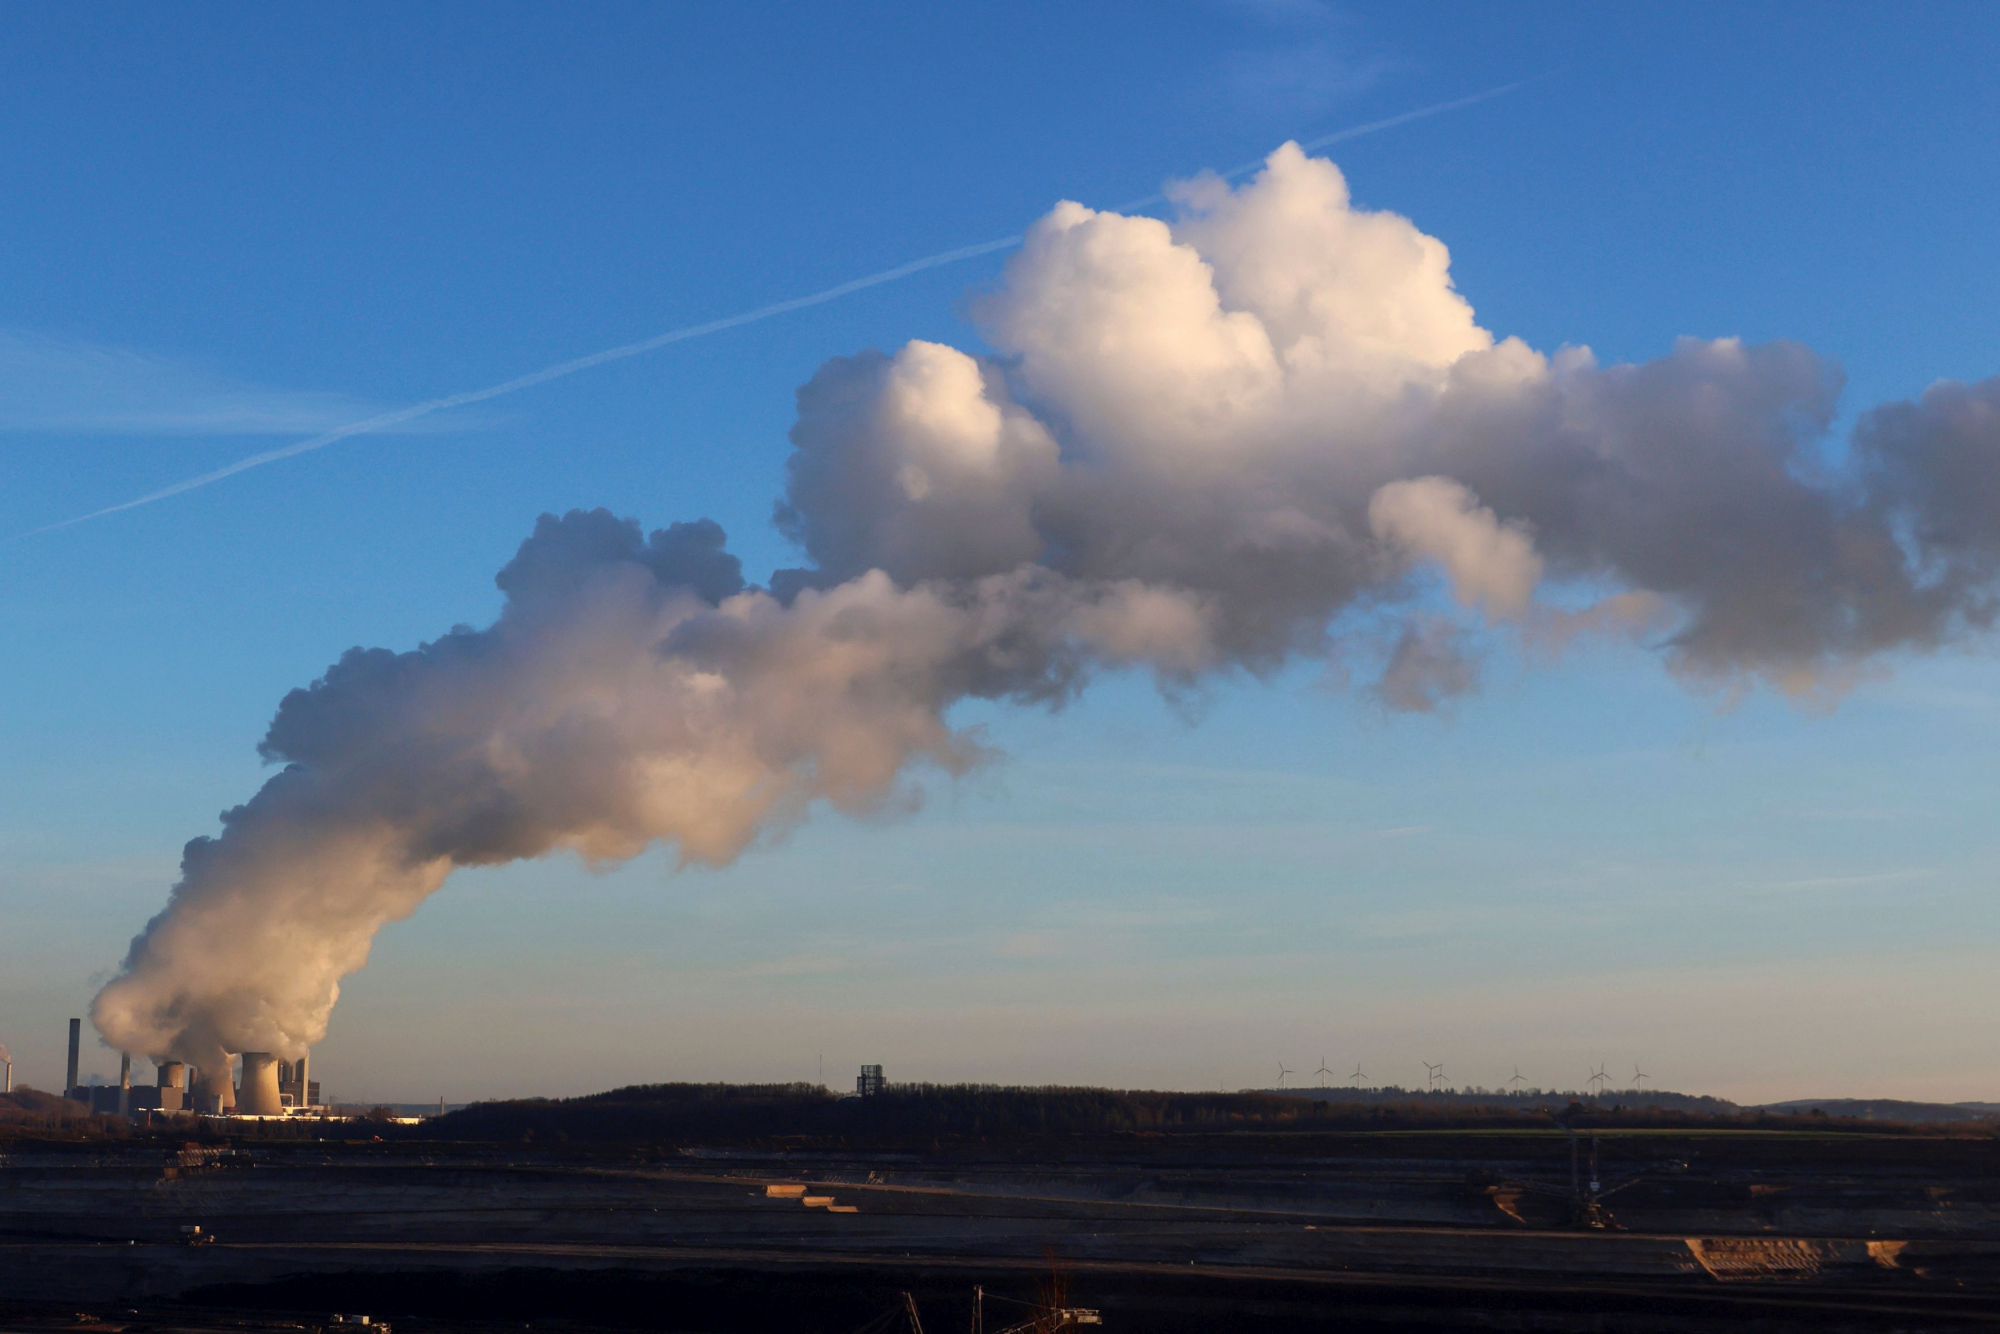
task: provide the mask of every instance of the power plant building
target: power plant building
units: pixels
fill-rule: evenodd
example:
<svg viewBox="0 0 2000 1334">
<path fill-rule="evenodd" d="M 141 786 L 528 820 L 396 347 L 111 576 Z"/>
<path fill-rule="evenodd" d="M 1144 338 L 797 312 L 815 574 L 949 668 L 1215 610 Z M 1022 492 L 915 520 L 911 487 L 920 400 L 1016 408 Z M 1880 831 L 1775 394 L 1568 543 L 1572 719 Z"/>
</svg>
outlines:
<svg viewBox="0 0 2000 1334">
<path fill-rule="evenodd" d="M 66 1097 L 86 1104 L 92 1113 L 187 1112 L 211 1115 L 283 1116 L 295 1110 L 321 1106 L 320 1084 L 309 1077 L 309 1057 L 287 1063 L 266 1052 L 246 1052 L 241 1055 L 242 1079 L 239 1089 L 228 1064 L 213 1070 L 189 1066 L 177 1060 L 157 1061 L 154 1085 L 132 1086 L 129 1055 L 122 1058 L 119 1085 L 79 1085 L 81 1019 L 70 1019 Z"/>
</svg>

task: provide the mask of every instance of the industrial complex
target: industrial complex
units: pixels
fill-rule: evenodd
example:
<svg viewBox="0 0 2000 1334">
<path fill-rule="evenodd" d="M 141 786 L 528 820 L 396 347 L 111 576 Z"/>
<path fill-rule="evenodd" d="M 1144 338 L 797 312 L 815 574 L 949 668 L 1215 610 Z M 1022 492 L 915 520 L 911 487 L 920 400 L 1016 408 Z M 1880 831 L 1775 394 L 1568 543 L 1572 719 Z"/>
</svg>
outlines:
<svg viewBox="0 0 2000 1334">
<path fill-rule="evenodd" d="M 351 1115 L 357 1108 L 337 1109 L 323 1100 L 320 1082 L 311 1078 L 309 1053 L 289 1062 L 266 1052 L 248 1051 L 213 1069 L 171 1059 L 156 1059 L 153 1082 L 134 1084 L 131 1055 L 122 1053 L 117 1085 L 81 1082 L 82 1019 L 73 1017 L 69 1021 L 64 1097 L 84 1105 L 91 1113 L 146 1118 L 156 1115 L 191 1115 L 248 1119 Z M 881 1094 L 888 1086 L 881 1064 L 862 1064 L 852 1096 L 871 1097 Z M 5 1088 L 12 1091 L 12 1063 L 6 1061 Z M 442 1115 L 449 1107 L 441 1098 L 435 1112 Z M 392 1118 L 413 1123 L 415 1115 Z M 398 1110 L 409 1112 L 420 1109 L 400 1105 Z"/>
<path fill-rule="evenodd" d="M 300 1114 L 325 1114 L 318 1082 L 310 1079 L 308 1055 L 290 1063 L 265 1052 L 242 1052 L 240 1083 L 230 1063 L 212 1070 L 173 1060 L 157 1060 L 153 1084 L 133 1085 L 131 1056 L 122 1055 L 119 1084 L 112 1086 L 79 1084 L 82 1020 L 73 1017 L 69 1022 L 65 1097 L 88 1105 L 91 1112 L 122 1115 L 181 1114 L 244 1117 L 283 1117 Z"/>
</svg>

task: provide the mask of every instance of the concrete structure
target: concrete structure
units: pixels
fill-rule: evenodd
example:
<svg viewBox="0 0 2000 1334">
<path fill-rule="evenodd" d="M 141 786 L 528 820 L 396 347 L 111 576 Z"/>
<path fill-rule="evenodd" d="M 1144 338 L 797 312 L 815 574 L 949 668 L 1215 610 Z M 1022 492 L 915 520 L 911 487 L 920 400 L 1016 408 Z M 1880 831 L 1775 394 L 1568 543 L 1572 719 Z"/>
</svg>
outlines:
<svg viewBox="0 0 2000 1334">
<path fill-rule="evenodd" d="M 886 1085 L 882 1065 L 862 1065 L 857 1080 L 856 1091 L 859 1096 L 865 1097 L 880 1094 Z"/>
<path fill-rule="evenodd" d="M 270 1053 L 243 1053 L 240 1094 L 233 1077 L 234 1060 L 227 1060 L 212 1070 L 170 1059 L 157 1059 L 154 1085 L 133 1085 L 130 1054 L 122 1054 L 118 1083 L 87 1087 L 79 1082 L 82 1019 L 70 1019 L 65 1096 L 97 1113 L 131 1115 L 141 1112 L 192 1112 L 211 1115 L 281 1116 L 298 1109 L 322 1105 L 319 1085 L 310 1079 L 307 1055 L 294 1062 L 280 1062 Z M 4 1091 L 12 1093 L 12 1061 L 0 1061 L 4 1068 Z"/>
<path fill-rule="evenodd" d="M 157 1107 L 163 1111 L 181 1111 L 187 1106 L 186 1068 L 183 1063 L 169 1060 L 157 1063 Z"/>
<path fill-rule="evenodd" d="M 65 1096 L 73 1099 L 78 1098 L 78 1086 L 81 1018 L 70 1018 L 69 1025 L 67 1071 L 65 1086 Z"/>
<path fill-rule="evenodd" d="M 245 1052 L 242 1056 L 242 1075 L 235 1108 L 238 1115 L 275 1116 L 283 1115 L 285 1110 L 279 1087 L 277 1059 L 269 1052 Z"/>
<path fill-rule="evenodd" d="M 229 1066 L 226 1062 L 218 1068 L 196 1067 L 195 1080 L 191 1110 L 210 1115 L 227 1114 L 235 1109 L 235 1095 Z"/>
<path fill-rule="evenodd" d="M 86 1103 L 91 1113 L 107 1115 L 129 1115 L 132 1110 L 150 1108 L 153 1090 L 143 1088 L 136 1090 L 122 1088 L 114 1084 L 85 1086 L 78 1090 L 78 1098 Z"/>
<path fill-rule="evenodd" d="M 309 1052 L 295 1062 L 278 1062 L 278 1077 L 281 1096 L 290 1108 L 297 1110 L 320 1105 L 321 1101 L 318 1085 L 309 1077 Z"/>
</svg>

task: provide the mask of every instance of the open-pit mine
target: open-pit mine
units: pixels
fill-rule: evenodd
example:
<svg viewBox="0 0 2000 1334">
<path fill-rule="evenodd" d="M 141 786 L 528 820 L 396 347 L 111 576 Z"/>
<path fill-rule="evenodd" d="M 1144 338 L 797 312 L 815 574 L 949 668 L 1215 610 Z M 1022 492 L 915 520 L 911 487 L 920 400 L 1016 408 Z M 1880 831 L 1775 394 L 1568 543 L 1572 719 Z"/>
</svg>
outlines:
<svg viewBox="0 0 2000 1334">
<path fill-rule="evenodd" d="M 333 1314 L 363 1311 L 400 1329 L 639 1328 L 681 1331 L 854 1330 L 892 1309 L 933 1329 L 1002 1328 L 1024 1319 L 1054 1271 L 1066 1277 L 1071 1305 L 1113 1330 L 1328 1329 L 1909 1330 L 2000 1324 L 2000 1141 L 1983 1128 L 1815 1128 L 1807 1116 L 1754 1125 L 1518 1124 L 1371 1129 L 1299 1124 L 1101 1133 L 997 1133 L 773 1134 L 746 1110 L 744 1135 L 612 1133 L 602 1101 L 581 1121 L 552 1103 L 488 1105 L 409 1129 L 355 1123 L 340 1137 L 204 1131 L 201 1138 L 14 1139 L 0 1168 L 0 1293 L 18 1330 L 81 1313 L 122 1330 L 332 1326 Z"/>
</svg>

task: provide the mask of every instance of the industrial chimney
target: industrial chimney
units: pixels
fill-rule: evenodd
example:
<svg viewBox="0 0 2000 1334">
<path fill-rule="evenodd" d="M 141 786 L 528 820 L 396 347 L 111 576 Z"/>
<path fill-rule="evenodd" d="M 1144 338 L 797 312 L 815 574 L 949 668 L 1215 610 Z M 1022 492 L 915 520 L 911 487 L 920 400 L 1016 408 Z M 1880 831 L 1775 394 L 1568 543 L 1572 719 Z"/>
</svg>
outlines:
<svg viewBox="0 0 2000 1334">
<path fill-rule="evenodd" d="M 80 1036 L 81 1018 L 70 1018 L 69 1026 L 67 1073 L 64 1097 L 73 1099 L 77 1097 L 77 1087 L 80 1051 Z"/>
<path fill-rule="evenodd" d="M 240 1115 L 279 1116 L 285 1113 L 279 1088 L 277 1058 L 268 1052 L 244 1052 L 242 1056 L 242 1071 L 235 1112 Z"/>
</svg>

